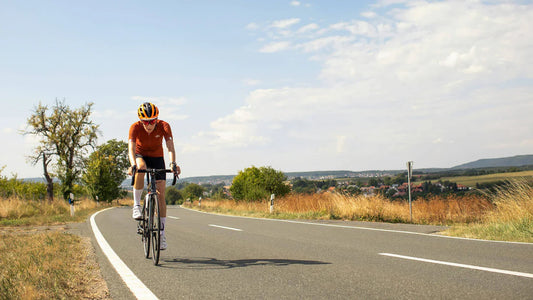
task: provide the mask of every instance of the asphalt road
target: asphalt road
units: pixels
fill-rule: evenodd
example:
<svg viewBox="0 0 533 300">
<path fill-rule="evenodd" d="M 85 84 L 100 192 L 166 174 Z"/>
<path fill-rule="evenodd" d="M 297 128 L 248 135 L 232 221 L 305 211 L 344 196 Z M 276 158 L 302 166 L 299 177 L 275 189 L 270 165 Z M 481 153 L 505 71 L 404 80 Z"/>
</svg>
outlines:
<svg viewBox="0 0 533 300">
<path fill-rule="evenodd" d="M 160 299 L 327 299 L 533 299 L 533 244 L 506 243 L 447 238 L 431 234 L 440 228 L 433 226 L 332 221 L 292 222 L 222 216 L 197 212 L 169 206 L 167 225 L 168 250 L 161 252 L 160 266 L 153 266 L 151 259 L 144 259 L 140 236 L 136 234 L 136 222 L 131 220 L 131 208 L 116 208 L 100 212 L 93 221 L 113 250 L 142 283 Z M 134 295 L 97 245 L 96 247 L 103 273 L 114 299 L 133 299 Z"/>
</svg>

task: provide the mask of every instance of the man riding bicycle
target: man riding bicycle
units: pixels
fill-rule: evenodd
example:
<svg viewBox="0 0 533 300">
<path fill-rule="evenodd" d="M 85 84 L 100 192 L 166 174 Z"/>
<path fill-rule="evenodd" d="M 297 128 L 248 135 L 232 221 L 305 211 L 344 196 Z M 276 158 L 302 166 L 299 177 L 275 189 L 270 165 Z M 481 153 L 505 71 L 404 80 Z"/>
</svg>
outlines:
<svg viewBox="0 0 533 300">
<path fill-rule="evenodd" d="M 146 101 L 138 109 L 138 116 L 140 121 L 134 123 L 130 126 L 129 133 L 128 153 L 131 166 L 128 171 L 128 175 L 133 175 L 133 168 L 142 169 L 150 168 L 159 169 L 165 169 L 164 154 L 162 143 L 164 137 L 171 162 L 170 167 L 177 176 L 181 173 L 180 167 L 176 163 L 176 158 L 174 144 L 170 125 L 166 122 L 158 119 L 159 111 L 155 105 Z M 159 207 L 161 218 L 161 238 L 160 249 L 164 251 L 167 247 L 165 234 L 166 212 L 165 192 L 166 184 L 166 172 L 158 172 L 156 175 L 156 186 L 159 197 Z M 144 186 L 144 173 L 135 173 L 135 181 L 133 193 L 134 203 L 132 217 L 137 220 L 142 219 L 142 213 L 140 203 Z"/>
</svg>

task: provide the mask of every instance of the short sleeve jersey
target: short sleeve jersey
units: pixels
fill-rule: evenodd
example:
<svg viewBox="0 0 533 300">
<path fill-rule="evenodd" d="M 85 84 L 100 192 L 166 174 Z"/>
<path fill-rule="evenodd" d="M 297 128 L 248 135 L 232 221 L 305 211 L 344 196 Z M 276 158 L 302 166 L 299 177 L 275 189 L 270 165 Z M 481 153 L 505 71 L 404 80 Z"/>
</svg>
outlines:
<svg viewBox="0 0 533 300">
<path fill-rule="evenodd" d="M 153 131 L 149 135 L 146 130 L 145 130 L 141 121 L 136 122 L 130 126 L 129 135 L 129 140 L 130 140 L 136 143 L 135 154 L 139 154 L 143 156 L 150 157 L 163 157 L 164 155 L 163 148 L 162 144 L 163 138 L 167 141 L 172 138 L 172 134 L 170 126 L 167 122 L 161 120 L 157 120 L 156 125 Z"/>
</svg>

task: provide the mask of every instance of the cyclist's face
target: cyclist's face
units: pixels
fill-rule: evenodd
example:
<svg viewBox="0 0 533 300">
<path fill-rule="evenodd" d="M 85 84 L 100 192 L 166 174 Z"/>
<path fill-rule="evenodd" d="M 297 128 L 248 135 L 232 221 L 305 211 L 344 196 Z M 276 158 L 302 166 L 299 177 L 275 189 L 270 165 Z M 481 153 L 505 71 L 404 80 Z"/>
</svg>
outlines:
<svg viewBox="0 0 533 300">
<path fill-rule="evenodd" d="M 142 122 L 144 129 L 149 133 L 150 133 L 155 129 L 155 125 L 156 125 L 154 121 L 152 124 L 148 124 L 147 122 Z"/>
</svg>

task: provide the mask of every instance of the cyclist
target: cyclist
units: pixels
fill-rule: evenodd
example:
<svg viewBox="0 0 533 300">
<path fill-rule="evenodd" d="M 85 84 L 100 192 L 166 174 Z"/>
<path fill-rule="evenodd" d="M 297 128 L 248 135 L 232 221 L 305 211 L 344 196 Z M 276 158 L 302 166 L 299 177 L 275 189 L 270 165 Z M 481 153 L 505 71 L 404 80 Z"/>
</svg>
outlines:
<svg viewBox="0 0 533 300">
<path fill-rule="evenodd" d="M 138 109 L 138 116 L 140 120 L 130 125 L 129 134 L 128 153 L 131 166 L 128 171 L 129 176 L 133 174 L 133 168 L 142 169 L 150 168 L 159 169 L 165 169 L 164 154 L 162 143 L 165 138 L 170 160 L 170 167 L 177 176 L 181 173 L 180 167 L 176 163 L 176 158 L 174 144 L 170 125 L 166 122 L 158 119 L 159 111 L 155 105 L 146 101 Z M 161 172 L 156 174 L 156 186 L 158 194 L 161 225 L 161 236 L 160 249 L 164 251 L 167 247 L 165 234 L 166 212 L 165 192 L 166 182 L 166 172 Z M 142 215 L 140 203 L 144 186 L 144 173 L 136 173 L 134 188 L 133 192 L 134 204 L 132 216 L 136 220 L 140 219 Z"/>
</svg>

